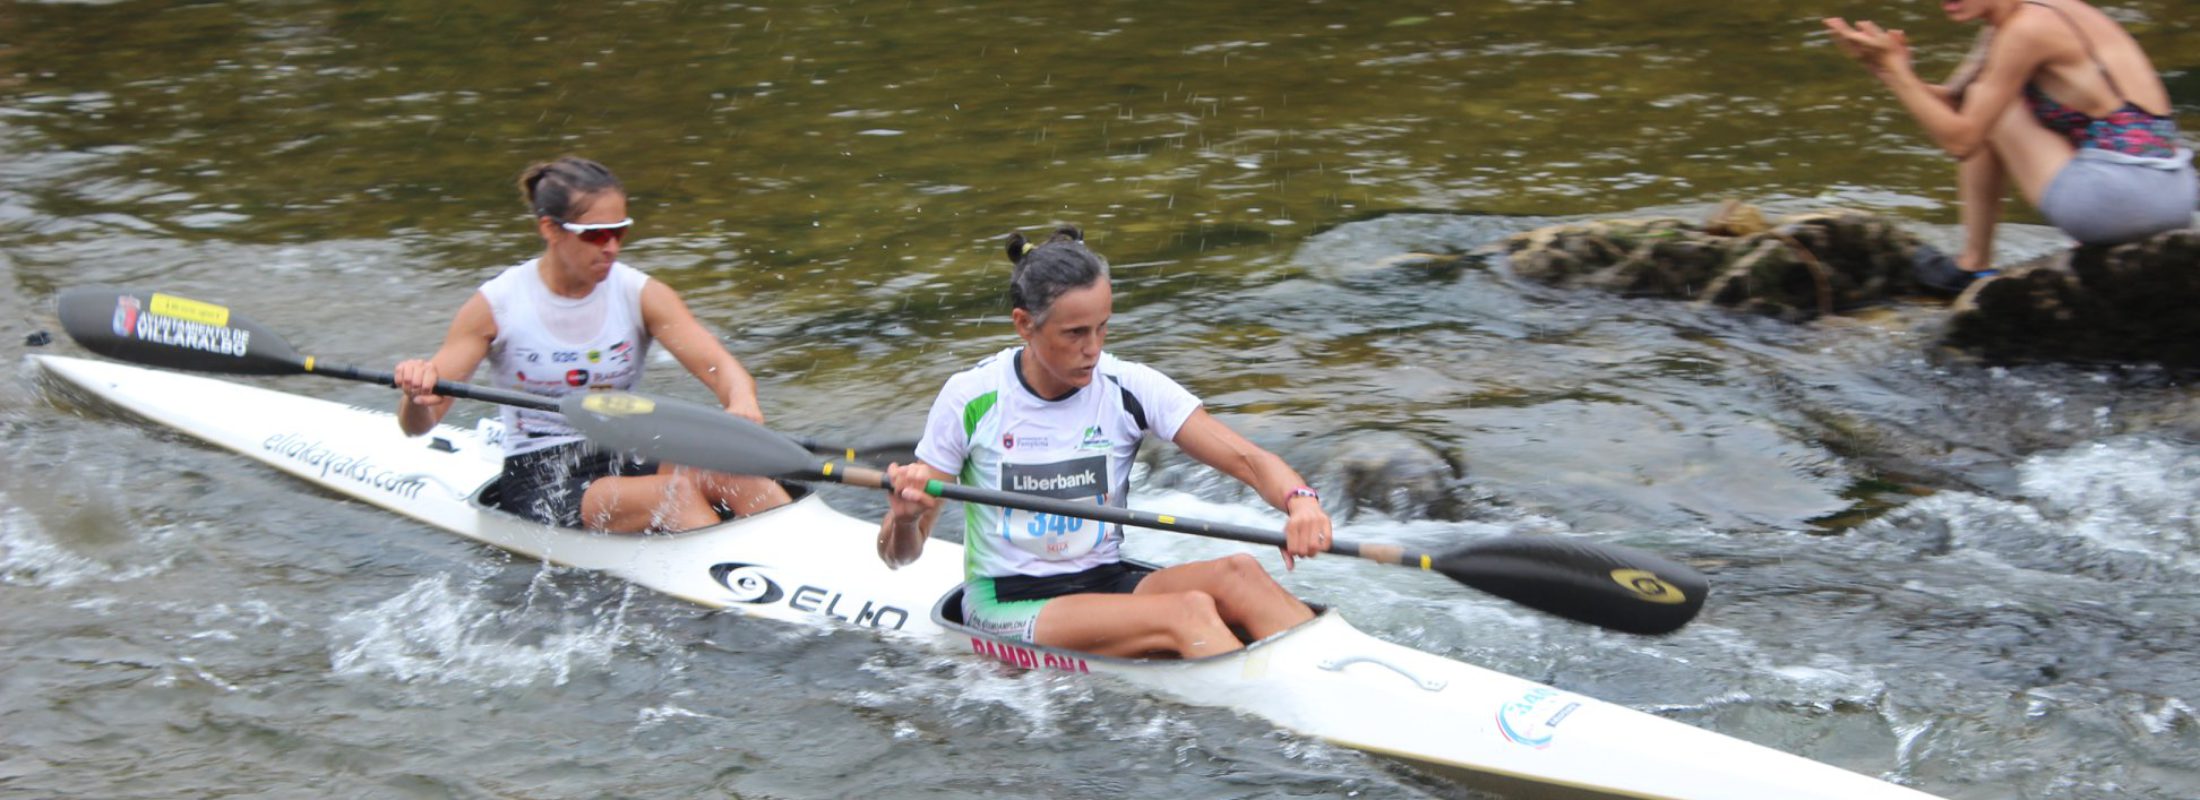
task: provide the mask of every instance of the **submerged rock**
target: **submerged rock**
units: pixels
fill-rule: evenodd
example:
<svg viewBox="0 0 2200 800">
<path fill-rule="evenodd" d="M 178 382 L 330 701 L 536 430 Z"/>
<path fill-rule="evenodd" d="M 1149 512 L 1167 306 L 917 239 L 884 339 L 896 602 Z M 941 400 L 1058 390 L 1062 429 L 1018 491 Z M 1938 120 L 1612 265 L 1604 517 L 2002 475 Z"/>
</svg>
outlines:
<svg viewBox="0 0 2200 800">
<path fill-rule="evenodd" d="M 1402 519 L 1426 518 L 1444 520 L 1462 519 L 1469 505 L 1463 483 L 1465 464 L 1455 455 L 1441 452 L 1430 444 L 1396 432 L 1377 432 L 1353 438 L 1330 458 L 1343 483 L 1348 504 L 1347 519 L 1366 511 L 1375 511 Z"/>
</svg>

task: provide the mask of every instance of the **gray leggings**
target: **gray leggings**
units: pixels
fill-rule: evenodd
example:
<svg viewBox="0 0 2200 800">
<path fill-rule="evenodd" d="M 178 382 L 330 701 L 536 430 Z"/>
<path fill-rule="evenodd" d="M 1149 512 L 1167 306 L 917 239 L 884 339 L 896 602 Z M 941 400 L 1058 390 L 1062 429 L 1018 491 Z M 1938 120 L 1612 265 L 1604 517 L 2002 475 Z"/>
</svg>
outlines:
<svg viewBox="0 0 2200 800">
<path fill-rule="evenodd" d="M 2180 149 L 2174 158 L 2145 158 L 2096 149 L 2082 149 L 2053 178 L 2043 196 L 2039 209 L 2052 225 L 2083 244 L 2115 244 L 2135 241 L 2191 225 L 2196 205 L 2200 205 L 2200 177 L 2196 177 L 2191 151 Z"/>
</svg>

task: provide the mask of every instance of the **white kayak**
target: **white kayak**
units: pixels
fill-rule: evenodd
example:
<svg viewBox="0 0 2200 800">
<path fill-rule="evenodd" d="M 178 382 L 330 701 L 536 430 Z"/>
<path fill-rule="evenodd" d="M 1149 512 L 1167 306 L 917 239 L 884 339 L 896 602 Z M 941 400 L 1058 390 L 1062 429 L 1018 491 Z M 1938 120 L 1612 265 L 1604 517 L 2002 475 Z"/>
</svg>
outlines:
<svg viewBox="0 0 2200 800">
<path fill-rule="evenodd" d="M 1189 703 L 1233 709 L 1326 742 L 1401 759 L 1509 797 L 1663 798 L 1697 800 L 1923 800 L 1925 793 L 1663 718 L 1381 640 L 1359 631 L 1332 609 L 1299 626 L 1230 654 L 1192 660 L 1116 659 L 995 640 L 958 624 L 961 546 L 934 540 L 918 563 L 888 571 L 874 553 L 876 523 L 849 517 L 810 494 L 787 506 L 689 533 L 644 536 L 603 534 L 540 525 L 493 507 L 501 453 L 493 428 L 441 427 L 419 439 L 402 436 L 392 414 L 214 379 L 79 358 L 31 356 L 69 388 L 351 497 L 500 548 L 556 564 L 600 571 L 701 605 L 786 621 L 842 623 L 1031 668 L 1109 675 Z"/>
</svg>

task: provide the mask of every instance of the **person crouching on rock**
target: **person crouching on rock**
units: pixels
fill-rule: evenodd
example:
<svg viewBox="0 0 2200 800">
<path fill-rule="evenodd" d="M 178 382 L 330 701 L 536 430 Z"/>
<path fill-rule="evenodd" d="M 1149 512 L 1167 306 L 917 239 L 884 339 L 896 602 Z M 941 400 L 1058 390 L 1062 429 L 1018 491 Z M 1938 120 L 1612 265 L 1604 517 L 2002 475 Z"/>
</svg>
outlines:
<svg viewBox="0 0 2200 800">
<path fill-rule="evenodd" d="M 2080 0 L 1943 0 L 1942 9 L 1955 22 L 1984 22 L 1980 48 L 1947 85 L 1928 85 L 1913 72 L 1906 34 L 1865 21 L 1824 20 L 1836 44 L 1888 87 L 1937 144 L 1959 160 L 1958 191 L 1965 237 L 1963 250 L 1954 260 L 1926 246 L 1915 257 L 1918 279 L 1926 286 L 1953 293 L 1992 270 L 1992 240 L 2006 186 L 2011 179 L 2051 225 L 2083 244 L 2118 244 L 2189 226 L 2200 195 L 2189 149 L 2181 148 L 2168 94 L 2160 75 L 2135 40 L 2112 18 Z"/>
</svg>

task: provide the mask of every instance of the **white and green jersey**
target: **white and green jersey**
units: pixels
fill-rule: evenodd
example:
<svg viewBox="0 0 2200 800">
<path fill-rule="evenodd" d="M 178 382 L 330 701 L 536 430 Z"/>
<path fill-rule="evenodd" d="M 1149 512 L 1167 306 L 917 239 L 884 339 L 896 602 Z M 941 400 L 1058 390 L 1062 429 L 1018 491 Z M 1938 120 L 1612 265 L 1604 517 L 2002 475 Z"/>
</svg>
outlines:
<svg viewBox="0 0 2200 800">
<path fill-rule="evenodd" d="M 1093 381 L 1066 397 L 1050 400 L 1038 396 L 1025 384 L 1016 367 L 1022 348 L 1009 348 L 950 378 L 930 410 L 925 433 L 916 453 L 921 460 L 969 485 L 1126 508 L 1130 466 L 1147 429 L 1169 441 L 1201 403 L 1188 390 L 1154 369 L 1101 353 Z M 1044 576 L 1072 573 L 1120 560 L 1121 527 L 1080 519 L 965 503 L 966 574 L 973 577 Z"/>
</svg>

